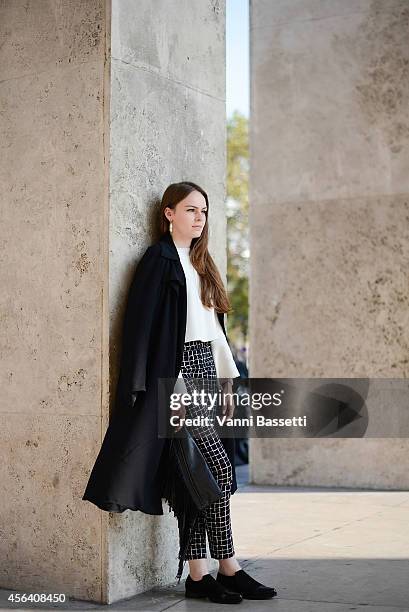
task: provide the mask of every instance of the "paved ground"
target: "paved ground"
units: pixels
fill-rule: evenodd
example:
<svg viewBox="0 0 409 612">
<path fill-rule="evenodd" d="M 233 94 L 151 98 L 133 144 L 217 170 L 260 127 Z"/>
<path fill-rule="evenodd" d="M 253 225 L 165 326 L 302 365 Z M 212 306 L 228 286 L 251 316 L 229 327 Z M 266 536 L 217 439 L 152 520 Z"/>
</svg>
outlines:
<svg viewBox="0 0 409 612">
<path fill-rule="evenodd" d="M 234 608 L 254 612 L 268 610 L 280 612 L 344 612 L 352 610 L 370 612 L 409 612 L 409 492 L 384 492 L 268 487 L 257 487 L 244 484 L 246 468 L 239 468 L 239 490 L 232 498 L 233 531 L 238 558 L 242 566 L 258 580 L 277 589 L 279 597 L 260 602 L 246 600 Z M 151 591 L 111 606 L 99 606 L 82 602 L 74 602 L 64 609 L 81 610 L 137 610 L 143 612 L 160 612 L 166 610 L 173 612 L 221 610 L 225 607 L 206 601 L 184 599 L 184 580 L 177 586 Z M 0 600 L 5 610 L 7 591 L 0 591 Z"/>
</svg>

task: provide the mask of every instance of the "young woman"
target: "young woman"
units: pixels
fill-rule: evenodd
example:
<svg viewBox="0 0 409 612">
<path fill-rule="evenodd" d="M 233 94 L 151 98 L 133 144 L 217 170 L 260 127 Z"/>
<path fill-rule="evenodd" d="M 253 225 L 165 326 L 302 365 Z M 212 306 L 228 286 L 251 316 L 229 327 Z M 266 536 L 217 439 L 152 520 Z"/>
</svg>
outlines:
<svg viewBox="0 0 409 612">
<path fill-rule="evenodd" d="M 208 249 L 208 227 L 209 201 L 205 191 L 193 182 L 170 184 L 163 194 L 160 210 L 160 239 L 146 250 L 137 267 L 130 290 L 124 321 L 121 364 L 116 396 L 116 407 L 83 497 L 106 511 L 122 512 L 126 509 L 138 510 L 150 514 L 163 514 L 164 482 L 169 464 L 169 440 L 158 437 L 158 378 L 182 381 L 189 392 L 195 390 L 195 379 L 201 379 L 208 389 L 215 389 L 215 378 L 219 380 L 222 390 L 228 394 L 232 392 L 232 378 L 239 376 L 228 342 L 224 322 L 224 313 L 230 310 L 230 304 L 220 275 Z M 223 495 L 197 514 L 194 523 L 188 523 L 185 516 L 178 516 L 180 538 L 186 545 L 179 552 L 179 580 L 185 560 L 190 564 L 185 586 L 186 597 L 208 597 L 211 601 L 221 603 L 240 603 L 243 598 L 266 599 L 276 595 L 276 589 L 262 585 L 241 568 L 235 556 L 230 515 L 230 497 L 237 489 L 234 462 L 234 439 L 220 439 L 214 425 L 190 426 L 190 431 Z M 208 408 L 191 404 L 176 414 L 181 417 L 209 416 Z M 219 560 L 219 570 L 216 580 L 210 575 L 207 564 L 206 534 L 211 557 Z M 234 414 L 234 403 L 227 398 L 223 409 L 228 418 Z"/>
</svg>

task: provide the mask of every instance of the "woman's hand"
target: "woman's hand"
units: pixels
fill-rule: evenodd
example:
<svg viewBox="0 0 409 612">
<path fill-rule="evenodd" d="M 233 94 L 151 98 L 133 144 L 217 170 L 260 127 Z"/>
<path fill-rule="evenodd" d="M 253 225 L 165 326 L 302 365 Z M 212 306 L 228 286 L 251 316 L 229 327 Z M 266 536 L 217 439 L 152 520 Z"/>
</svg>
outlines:
<svg viewBox="0 0 409 612">
<path fill-rule="evenodd" d="M 229 379 L 220 379 L 222 390 L 222 414 L 226 415 L 227 419 L 232 418 L 234 413 L 235 407 L 232 395 L 233 391 L 233 381 L 230 377 Z"/>
</svg>

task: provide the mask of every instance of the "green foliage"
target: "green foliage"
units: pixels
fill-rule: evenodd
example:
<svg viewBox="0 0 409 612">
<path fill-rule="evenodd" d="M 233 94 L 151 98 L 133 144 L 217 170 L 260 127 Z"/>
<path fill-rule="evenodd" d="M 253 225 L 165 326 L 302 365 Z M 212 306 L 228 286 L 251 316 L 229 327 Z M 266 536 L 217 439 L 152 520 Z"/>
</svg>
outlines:
<svg viewBox="0 0 409 612">
<path fill-rule="evenodd" d="M 228 316 L 229 336 L 233 345 L 240 347 L 247 344 L 248 328 L 248 288 L 249 264 L 248 200 L 249 160 L 248 129 L 248 118 L 235 111 L 227 123 L 227 250 L 227 271 L 229 296 L 232 304 L 233 312 Z"/>
</svg>

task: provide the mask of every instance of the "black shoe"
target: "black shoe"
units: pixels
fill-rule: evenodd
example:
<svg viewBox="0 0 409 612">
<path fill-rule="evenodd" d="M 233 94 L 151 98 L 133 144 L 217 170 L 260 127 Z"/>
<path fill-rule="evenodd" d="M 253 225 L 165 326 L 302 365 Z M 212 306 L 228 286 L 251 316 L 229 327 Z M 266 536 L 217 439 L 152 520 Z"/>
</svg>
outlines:
<svg viewBox="0 0 409 612">
<path fill-rule="evenodd" d="M 205 574 L 200 581 L 193 581 L 189 574 L 187 577 L 185 583 L 185 597 L 190 598 L 208 598 L 213 602 L 225 604 L 239 604 L 242 600 L 242 596 L 236 592 L 231 592 L 214 579 L 210 574 Z"/>
<path fill-rule="evenodd" d="M 263 585 L 254 579 L 242 569 L 240 569 L 232 576 L 226 576 L 218 572 L 216 580 L 223 586 L 231 591 L 239 593 L 246 599 L 268 599 L 277 595 L 277 590 L 273 587 L 268 587 Z"/>
</svg>

